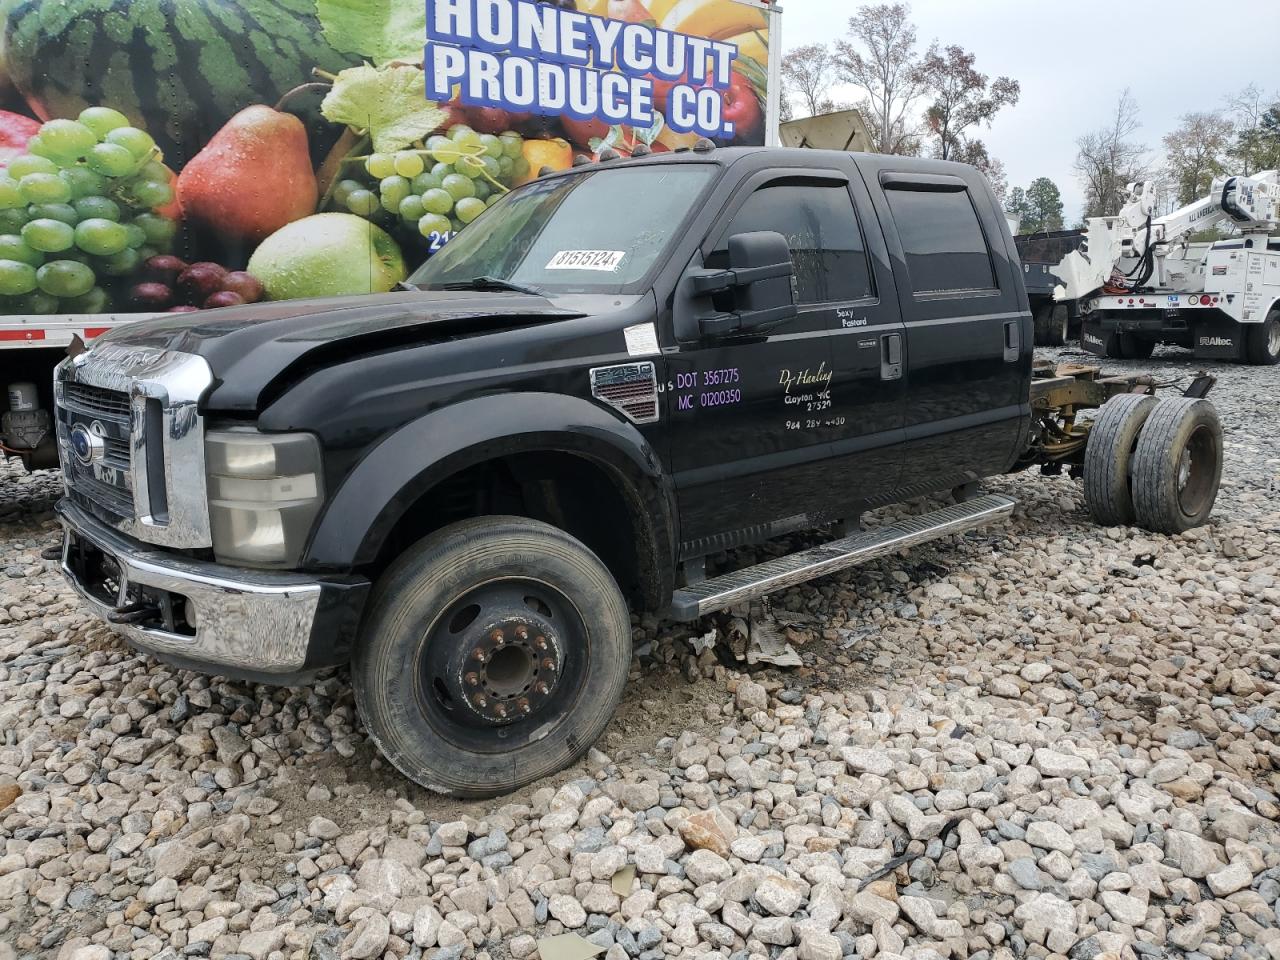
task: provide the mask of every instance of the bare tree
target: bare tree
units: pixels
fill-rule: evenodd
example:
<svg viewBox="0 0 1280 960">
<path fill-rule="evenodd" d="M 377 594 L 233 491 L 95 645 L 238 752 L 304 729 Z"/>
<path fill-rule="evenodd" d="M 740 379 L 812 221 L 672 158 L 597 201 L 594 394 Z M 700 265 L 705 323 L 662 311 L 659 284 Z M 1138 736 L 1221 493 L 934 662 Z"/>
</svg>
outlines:
<svg viewBox="0 0 1280 960">
<path fill-rule="evenodd" d="M 1195 112 L 1182 116 L 1179 127 L 1162 138 L 1166 153 L 1166 171 L 1179 206 L 1188 204 L 1207 194 L 1214 178 L 1227 171 L 1227 159 L 1231 148 L 1234 127 L 1230 119 L 1220 113 L 1208 112 Z"/>
<path fill-rule="evenodd" d="M 932 134 L 937 137 L 934 154 L 942 160 L 952 159 L 965 138 L 965 132 L 976 125 L 987 125 L 1002 108 L 1017 104 L 1020 94 L 1020 83 L 1008 77 L 999 77 L 992 81 L 974 68 L 975 55 L 956 45 L 950 45 L 941 50 L 935 45 L 931 46 L 921 65 L 922 77 L 934 97 L 925 113 L 925 121 Z"/>
<path fill-rule="evenodd" d="M 1125 204 L 1127 184 L 1148 178 L 1147 149 L 1133 139 L 1141 125 L 1138 106 L 1130 90 L 1125 88 L 1104 126 L 1077 139 L 1078 153 L 1073 167 L 1085 189 L 1086 217 L 1115 216 Z"/>
<path fill-rule="evenodd" d="M 833 111 L 835 105 L 828 94 L 835 80 L 835 68 L 830 50 L 826 45 L 815 43 L 794 48 L 784 56 L 781 67 L 784 90 L 798 101 L 800 111 L 806 116 L 815 116 Z"/>
<path fill-rule="evenodd" d="M 877 152 L 892 154 L 913 154 L 919 151 L 920 135 L 914 123 L 912 107 L 925 92 L 925 81 L 916 52 L 916 31 L 910 20 L 910 9 L 905 3 L 862 5 L 849 20 L 847 38 L 835 43 L 835 63 L 839 77 L 863 89 L 865 96 L 859 107 L 868 121 L 873 148 Z"/>
<path fill-rule="evenodd" d="M 1234 122 L 1236 139 L 1231 151 L 1232 158 L 1238 166 L 1238 173 L 1248 175 L 1266 168 L 1272 158 L 1267 148 L 1264 123 L 1269 111 L 1280 107 L 1280 91 L 1274 91 L 1268 95 L 1256 84 L 1252 84 L 1226 99 L 1226 106 Z"/>
<path fill-rule="evenodd" d="M 1007 172 L 1002 161 L 995 157 L 991 156 L 984 142 L 978 139 L 968 139 L 956 147 L 952 156 L 953 160 L 975 166 L 987 179 L 998 202 L 1007 207 L 1006 202 L 1009 193 Z"/>
</svg>

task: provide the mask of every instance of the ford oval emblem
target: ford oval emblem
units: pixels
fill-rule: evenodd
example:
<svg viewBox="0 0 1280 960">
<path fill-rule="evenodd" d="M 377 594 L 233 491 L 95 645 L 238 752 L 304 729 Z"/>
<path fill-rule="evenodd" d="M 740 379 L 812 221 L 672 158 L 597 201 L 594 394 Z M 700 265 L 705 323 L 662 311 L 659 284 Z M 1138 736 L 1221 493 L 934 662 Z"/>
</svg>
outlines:
<svg viewBox="0 0 1280 960">
<path fill-rule="evenodd" d="M 105 445 L 102 435 L 105 429 L 100 422 L 94 421 L 88 428 L 80 422 L 73 426 L 70 433 L 70 444 L 72 452 L 81 463 L 87 466 L 103 459 L 105 455 Z"/>
</svg>

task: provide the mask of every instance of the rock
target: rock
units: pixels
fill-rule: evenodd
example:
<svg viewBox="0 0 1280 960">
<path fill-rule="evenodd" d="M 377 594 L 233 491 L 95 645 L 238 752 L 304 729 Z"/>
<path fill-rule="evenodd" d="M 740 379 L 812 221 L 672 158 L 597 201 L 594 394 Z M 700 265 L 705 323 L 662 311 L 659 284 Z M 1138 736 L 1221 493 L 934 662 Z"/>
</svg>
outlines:
<svg viewBox="0 0 1280 960">
<path fill-rule="evenodd" d="M 717 807 L 695 813 L 684 819 L 679 826 L 679 834 L 688 846 L 696 850 L 701 849 L 708 850 L 723 858 L 730 856 L 730 847 L 737 834 L 737 828 L 733 820 Z"/>
<path fill-rule="evenodd" d="M 565 927 L 572 930 L 582 927 L 586 923 L 587 917 L 586 912 L 579 901 L 572 896 L 564 895 L 558 895 L 550 898 L 549 905 L 549 911 L 551 916 L 563 923 Z"/>
<path fill-rule="evenodd" d="M 17 784 L 11 783 L 6 784 L 0 784 L 0 811 L 9 807 L 18 797 L 22 795 L 22 789 Z"/>
<path fill-rule="evenodd" d="M 732 875 L 732 868 L 726 860 L 710 850 L 700 849 L 693 852 L 685 863 L 685 872 L 690 881 L 697 886 L 707 883 L 715 883 L 729 879 Z"/>
<path fill-rule="evenodd" d="M 781 876 L 771 875 L 763 880 L 755 889 L 754 899 L 766 913 L 776 917 L 788 917 L 797 912 L 808 891 L 798 882 Z"/>
<path fill-rule="evenodd" d="M 420 907 L 413 916 L 412 937 L 413 943 L 422 948 L 430 948 L 436 945 L 443 918 L 433 905 L 427 904 Z"/>
<path fill-rule="evenodd" d="M 1048 664 L 1041 662 L 1030 663 L 1023 667 L 1019 674 L 1021 678 L 1031 683 L 1038 683 L 1043 681 L 1049 677 L 1053 672 L 1053 668 Z"/>
<path fill-rule="evenodd" d="M 1097 899 L 1112 917 L 1121 923 L 1131 926 L 1139 926 L 1144 923 L 1147 915 L 1147 905 L 1144 900 L 1115 891 L 1105 891 L 1097 895 Z"/>
<path fill-rule="evenodd" d="M 1017 906 L 1014 911 L 1014 918 L 1028 939 L 1037 943 L 1045 944 L 1051 950 L 1058 953 L 1065 953 L 1076 943 L 1077 918 L 1074 910 L 1069 903 L 1052 894 L 1043 892 Z"/>
<path fill-rule="evenodd" d="M 1090 770 L 1087 762 L 1081 758 L 1051 750 L 1047 748 L 1037 748 L 1033 754 L 1032 761 L 1035 767 L 1044 777 L 1088 777 Z"/>
<path fill-rule="evenodd" d="M 1197 879 L 1202 879 L 1225 866 L 1218 853 L 1220 848 L 1215 844 L 1191 833 L 1176 829 L 1165 831 L 1165 851 L 1167 856 L 1184 875 Z"/>
<path fill-rule="evenodd" d="M 1049 850 L 1057 850 L 1068 856 L 1075 852 L 1076 846 L 1070 835 L 1059 825 L 1052 821 L 1034 821 L 1027 826 L 1026 833 L 1026 841 L 1033 846 Z"/>
<path fill-rule="evenodd" d="M 343 955 L 357 960 L 367 960 L 380 956 L 386 948 L 390 938 L 390 924 L 388 918 L 380 914 L 374 913 L 358 923 L 343 943 Z"/>
<path fill-rule="evenodd" d="M 946 819 L 940 816 L 926 815 L 910 800 L 899 794 L 893 794 L 886 800 L 885 805 L 891 817 L 906 829 L 911 838 L 915 840 L 930 840 L 939 835 L 946 824 Z"/>
<path fill-rule="evenodd" d="M 153 872 L 158 877 L 182 880 L 186 878 L 198 853 L 197 849 L 186 839 L 178 838 L 153 847 L 151 858 Z"/>
<path fill-rule="evenodd" d="M 840 941 L 833 934 L 816 931 L 809 931 L 801 936 L 797 953 L 800 960 L 841 960 L 843 954 Z"/>
<path fill-rule="evenodd" d="M 320 816 L 315 816 L 310 821 L 307 828 L 307 836 L 325 840 L 333 840 L 342 835 L 342 829 L 330 819 Z"/>
<path fill-rule="evenodd" d="M 845 900 L 845 916 L 865 926 L 870 926 L 877 920 L 884 920 L 891 924 L 897 921 L 900 909 L 896 903 L 868 891 L 864 891 L 853 894 Z"/>
<path fill-rule="evenodd" d="M 1242 861 L 1238 860 L 1217 871 L 1207 874 L 1206 881 L 1214 894 L 1220 897 L 1224 897 L 1250 886 L 1253 881 L 1253 872 L 1249 866 Z"/>
<path fill-rule="evenodd" d="M 748 713 L 766 710 L 768 705 L 768 696 L 764 687 L 746 678 L 742 678 L 738 680 L 735 696 L 736 704 L 739 710 Z"/>
<path fill-rule="evenodd" d="M 895 770 L 895 764 L 883 752 L 874 750 L 854 747 L 843 747 L 840 753 L 850 771 L 855 774 L 870 773 L 883 777 L 889 776 Z"/>
<path fill-rule="evenodd" d="M 241 939 L 238 948 L 240 952 L 249 956 L 253 960 L 267 960 L 268 955 L 284 946 L 284 931 L 276 929 L 247 933 Z M 376 956 L 376 953 L 352 953 L 354 957 L 367 957 Z"/>
</svg>

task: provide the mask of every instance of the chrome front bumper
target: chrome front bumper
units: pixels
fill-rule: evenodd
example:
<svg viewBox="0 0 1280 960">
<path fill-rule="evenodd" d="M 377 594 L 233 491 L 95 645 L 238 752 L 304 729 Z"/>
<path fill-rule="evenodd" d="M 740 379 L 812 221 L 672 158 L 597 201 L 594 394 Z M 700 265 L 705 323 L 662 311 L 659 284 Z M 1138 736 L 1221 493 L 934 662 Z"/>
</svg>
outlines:
<svg viewBox="0 0 1280 960">
<path fill-rule="evenodd" d="M 304 574 L 249 570 L 196 560 L 153 548 L 124 536 L 64 498 L 57 506 L 57 514 L 64 528 L 62 572 L 98 617 L 106 619 L 142 597 L 169 598 L 169 604 L 189 602 L 194 609 L 195 628 L 191 634 L 167 629 L 160 623 L 110 624 L 135 647 L 188 664 L 235 675 L 295 675 L 317 665 L 309 652 L 325 585 Z M 111 576 L 95 576 L 107 569 Z"/>
</svg>

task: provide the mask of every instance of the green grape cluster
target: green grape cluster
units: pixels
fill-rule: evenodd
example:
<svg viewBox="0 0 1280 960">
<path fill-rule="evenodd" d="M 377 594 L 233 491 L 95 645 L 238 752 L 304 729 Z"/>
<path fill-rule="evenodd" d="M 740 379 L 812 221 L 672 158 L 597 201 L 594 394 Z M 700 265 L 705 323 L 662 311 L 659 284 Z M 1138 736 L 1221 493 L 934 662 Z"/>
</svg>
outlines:
<svg viewBox="0 0 1280 960">
<path fill-rule="evenodd" d="M 408 150 L 390 154 L 376 153 L 364 158 L 363 171 L 367 179 L 347 178 L 336 184 L 333 194 L 334 206 L 385 225 L 399 224 L 425 238 L 457 232 L 476 219 L 487 207 L 496 202 L 516 180 L 527 175 L 530 166 L 523 154 L 524 139 L 519 133 L 481 134 L 465 124 L 456 124 L 444 135 L 431 136 L 422 150 Z"/>
<path fill-rule="evenodd" d="M 46 122 L 27 145 L 27 153 L 12 160 L 0 174 L 0 293 L 4 313 L 101 313 L 111 308 L 108 286 L 135 273 L 147 259 L 171 248 L 177 229 L 176 221 L 155 211 L 174 201 L 169 173 L 150 134 L 131 125 L 126 115 L 106 107 L 89 107 L 76 120 L 56 119 Z"/>
</svg>

